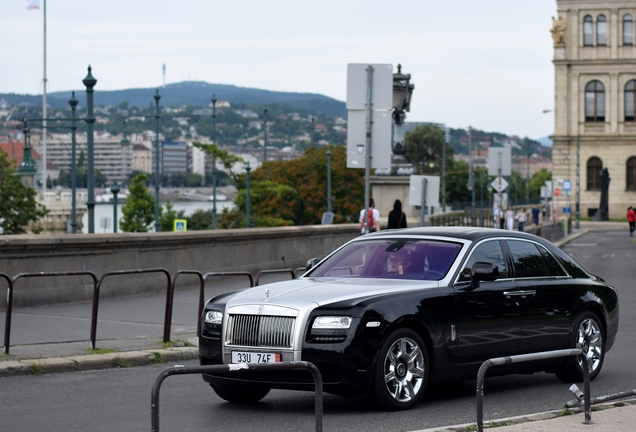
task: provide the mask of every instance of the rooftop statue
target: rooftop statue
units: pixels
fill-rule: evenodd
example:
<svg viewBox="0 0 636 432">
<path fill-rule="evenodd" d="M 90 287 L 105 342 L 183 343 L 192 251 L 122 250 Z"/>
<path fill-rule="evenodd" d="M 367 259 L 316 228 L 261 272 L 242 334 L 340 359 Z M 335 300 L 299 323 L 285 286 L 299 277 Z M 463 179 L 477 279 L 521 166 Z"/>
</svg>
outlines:
<svg viewBox="0 0 636 432">
<path fill-rule="evenodd" d="M 566 24 L 564 20 L 559 15 L 558 19 L 552 18 L 552 27 L 550 31 L 552 35 L 554 43 L 554 46 L 565 46 L 565 34 Z"/>
</svg>

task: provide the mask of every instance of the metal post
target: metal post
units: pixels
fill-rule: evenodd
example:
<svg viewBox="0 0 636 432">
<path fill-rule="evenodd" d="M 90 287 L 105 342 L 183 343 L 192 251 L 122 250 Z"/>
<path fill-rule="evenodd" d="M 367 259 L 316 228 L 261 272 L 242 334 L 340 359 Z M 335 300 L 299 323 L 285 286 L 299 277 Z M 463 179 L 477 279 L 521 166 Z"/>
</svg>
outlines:
<svg viewBox="0 0 636 432">
<path fill-rule="evenodd" d="M 483 216 L 484 208 L 484 196 L 483 191 L 484 193 L 483 174 L 483 170 L 479 170 L 480 191 L 480 216 L 481 214 L 480 221 L 480 226 L 484 228 L 484 220 Z"/>
<path fill-rule="evenodd" d="M 263 161 L 266 162 L 267 160 L 267 114 L 268 110 L 266 107 L 264 110 L 264 157 Z"/>
<path fill-rule="evenodd" d="M 95 220 L 94 209 L 95 205 L 94 188 L 94 125 L 95 119 L 93 110 L 94 94 L 93 88 L 98 81 L 91 74 L 92 69 L 89 64 L 87 76 L 84 78 L 83 83 L 86 87 L 87 105 L 87 112 L 85 120 L 87 127 L 87 195 L 88 223 L 88 233 L 95 233 Z"/>
<path fill-rule="evenodd" d="M 43 117 L 44 120 L 42 124 L 43 129 L 42 132 L 42 162 L 43 166 L 42 177 L 42 196 L 43 200 L 47 187 L 47 109 L 47 57 L 46 52 L 47 46 L 46 41 L 47 43 L 46 6 L 46 0 L 44 0 L 43 3 Z M 35 185 L 36 189 L 37 185 Z"/>
<path fill-rule="evenodd" d="M 427 179 L 423 177 L 422 182 L 422 189 L 421 202 L 421 206 L 420 227 L 424 227 L 425 222 L 426 198 Z"/>
<path fill-rule="evenodd" d="M 248 161 L 245 170 L 246 168 L 246 228 L 250 228 L 251 224 L 250 205 L 250 174 L 251 168 Z"/>
<path fill-rule="evenodd" d="M 159 137 L 159 121 L 160 117 L 159 112 L 159 101 L 161 97 L 159 94 L 157 89 L 154 97 L 156 105 L 156 111 L 155 115 L 156 123 L 156 136 L 155 171 L 155 232 L 160 232 L 159 207 L 160 174 L 159 166 L 160 168 L 159 160 L 160 156 Z"/>
<path fill-rule="evenodd" d="M 370 65 L 366 68 L 367 74 L 367 91 L 366 114 L 366 155 L 365 178 L 365 208 L 364 206 L 366 217 L 364 222 L 365 234 L 369 234 L 369 227 L 371 215 L 369 210 L 370 206 L 370 175 L 372 155 L 372 151 L 371 147 L 372 143 L 372 131 L 371 127 L 372 121 L 372 81 L 374 68 Z M 313 118 L 312 120 L 312 126 L 313 124 Z"/>
<path fill-rule="evenodd" d="M 212 171 L 213 193 L 213 204 L 212 215 L 213 227 L 216 228 L 217 213 L 216 182 L 216 159 L 213 153 L 212 158 Z M 213 111 L 213 116 L 212 114 L 213 122 L 213 142 L 215 146 L 216 144 L 216 104 L 217 100 L 214 94 L 212 99 Z"/>
<path fill-rule="evenodd" d="M 117 234 L 117 222 L 118 218 L 117 205 L 117 196 L 120 190 L 120 188 L 116 181 L 116 179 L 110 189 L 113 194 L 114 198 L 113 207 L 113 216 L 114 214 L 113 221 L 113 232 Z"/>
<path fill-rule="evenodd" d="M 526 184 L 526 204 L 529 205 L 530 203 L 530 177 L 529 173 L 530 155 L 531 157 L 530 148 L 530 144 L 528 140 L 528 148 L 527 163 Z"/>
<path fill-rule="evenodd" d="M 447 135 L 445 130 L 445 137 L 442 149 L 442 174 L 441 178 L 442 184 L 442 211 L 446 213 L 446 155 L 446 147 L 447 143 L 446 138 Z"/>
<path fill-rule="evenodd" d="M 73 235 L 77 233 L 76 208 L 76 171 L 77 173 L 76 164 L 76 132 L 77 128 L 76 121 L 76 108 L 78 103 L 73 90 L 72 94 L 72 98 L 68 101 L 71 107 L 72 114 L 71 115 L 71 139 L 72 143 L 71 154 L 72 158 L 71 163 L 71 177 L 72 199 L 71 231 Z"/>
<path fill-rule="evenodd" d="M 469 153 L 468 157 L 469 165 L 469 186 L 471 190 L 471 226 L 475 226 L 476 222 L 475 197 L 474 177 L 473 173 L 472 160 L 472 129 L 469 125 L 468 132 L 468 139 Z"/>
<path fill-rule="evenodd" d="M 326 154 L 327 156 L 327 210 L 328 212 L 332 212 L 332 208 L 331 185 L 331 150 L 327 150 Z"/>
<path fill-rule="evenodd" d="M 575 228 L 578 229 L 580 228 L 580 135 L 577 135 L 577 140 L 576 163 L 576 178 L 575 215 Z"/>
</svg>

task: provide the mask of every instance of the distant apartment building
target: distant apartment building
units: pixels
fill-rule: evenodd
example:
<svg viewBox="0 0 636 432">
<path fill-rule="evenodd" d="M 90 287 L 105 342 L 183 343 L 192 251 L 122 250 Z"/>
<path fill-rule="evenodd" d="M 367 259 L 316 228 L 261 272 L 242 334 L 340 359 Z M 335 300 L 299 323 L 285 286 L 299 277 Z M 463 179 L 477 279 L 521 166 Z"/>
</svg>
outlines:
<svg viewBox="0 0 636 432">
<path fill-rule="evenodd" d="M 120 145 L 121 138 L 105 133 L 96 133 L 94 139 L 94 167 L 107 177 L 109 181 L 116 180 L 120 182 L 126 182 L 133 169 L 133 149 L 129 146 Z M 71 137 L 65 134 L 50 134 L 47 143 L 47 162 L 53 164 L 61 171 L 71 171 L 72 155 L 72 148 Z M 76 139 L 76 162 L 78 162 L 82 151 L 87 158 L 87 149 L 86 144 L 87 138 L 85 133 L 78 132 Z M 41 152 L 41 143 L 37 144 L 36 151 Z"/>
<path fill-rule="evenodd" d="M 161 172 L 163 175 L 182 174 L 186 174 L 189 172 L 188 167 L 188 147 L 186 142 L 166 141 L 161 145 L 161 157 L 160 161 L 161 167 Z"/>
<path fill-rule="evenodd" d="M 133 144 L 133 171 L 140 171 L 146 173 L 152 173 L 152 152 L 150 148 L 142 144 Z"/>
<path fill-rule="evenodd" d="M 196 147 L 192 146 L 192 144 L 188 142 L 189 158 L 189 169 L 191 173 L 196 173 L 205 176 L 206 158 L 206 153 L 202 150 Z"/>
</svg>

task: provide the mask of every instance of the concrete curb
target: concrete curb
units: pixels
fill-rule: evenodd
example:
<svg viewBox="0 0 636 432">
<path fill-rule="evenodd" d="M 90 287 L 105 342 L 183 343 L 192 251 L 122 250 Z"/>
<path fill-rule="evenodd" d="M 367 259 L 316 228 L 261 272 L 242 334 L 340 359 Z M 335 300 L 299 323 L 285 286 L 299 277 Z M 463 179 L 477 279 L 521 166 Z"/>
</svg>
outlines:
<svg viewBox="0 0 636 432">
<path fill-rule="evenodd" d="M 50 373 L 80 371 L 138 366 L 193 359 L 198 359 L 198 347 L 176 347 L 174 348 L 156 349 L 137 351 L 109 353 L 57 358 L 31 359 L 12 361 L 0 362 L 0 376 L 36 375 Z"/>
</svg>

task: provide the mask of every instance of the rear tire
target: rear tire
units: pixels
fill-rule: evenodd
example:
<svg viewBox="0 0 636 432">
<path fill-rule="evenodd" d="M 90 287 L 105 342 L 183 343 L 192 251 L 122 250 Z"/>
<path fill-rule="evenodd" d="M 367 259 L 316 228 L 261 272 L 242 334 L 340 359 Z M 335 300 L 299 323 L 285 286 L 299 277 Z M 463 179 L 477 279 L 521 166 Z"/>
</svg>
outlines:
<svg viewBox="0 0 636 432">
<path fill-rule="evenodd" d="M 605 352 L 605 344 L 603 334 L 603 329 L 601 322 L 596 314 L 590 311 L 585 311 L 578 316 L 575 329 L 569 345 L 570 348 L 580 348 L 586 356 L 590 365 L 590 380 L 595 379 L 599 374 L 603 364 Z M 563 364 L 556 372 L 556 376 L 563 381 L 570 382 L 580 382 L 584 380 L 583 371 L 583 361 L 577 356 L 569 356 L 564 360 Z"/>
<path fill-rule="evenodd" d="M 420 400 L 425 392 L 428 381 L 429 360 L 426 347 L 419 335 L 411 329 L 401 328 L 390 333 L 381 347 L 378 353 L 369 397 L 376 406 L 381 409 L 394 411 L 410 409 Z"/>
<path fill-rule="evenodd" d="M 244 403 L 242 404 L 256 403 L 262 399 L 270 392 L 269 388 L 254 387 L 227 385 L 210 384 L 210 385 L 219 397 L 227 401 L 235 403 Z"/>
</svg>

